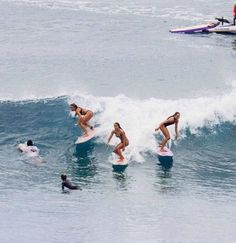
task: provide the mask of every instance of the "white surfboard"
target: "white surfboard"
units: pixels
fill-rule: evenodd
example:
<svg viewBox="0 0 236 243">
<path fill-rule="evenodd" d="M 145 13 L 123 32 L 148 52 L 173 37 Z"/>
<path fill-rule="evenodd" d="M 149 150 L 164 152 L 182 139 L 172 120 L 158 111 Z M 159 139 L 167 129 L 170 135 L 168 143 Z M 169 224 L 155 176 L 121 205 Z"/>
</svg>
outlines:
<svg viewBox="0 0 236 243">
<path fill-rule="evenodd" d="M 157 150 L 157 154 L 160 156 L 169 157 L 173 157 L 173 152 L 169 149 L 166 147 L 164 147 L 164 150 L 167 152 L 164 152 L 160 151 L 160 147 L 158 147 Z"/>
<path fill-rule="evenodd" d="M 76 144 L 78 144 L 83 143 L 88 141 L 94 137 L 96 133 L 96 129 L 94 127 L 94 129 L 89 131 L 88 136 L 82 136 L 78 137 L 78 138 L 75 143 Z"/>
</svg>

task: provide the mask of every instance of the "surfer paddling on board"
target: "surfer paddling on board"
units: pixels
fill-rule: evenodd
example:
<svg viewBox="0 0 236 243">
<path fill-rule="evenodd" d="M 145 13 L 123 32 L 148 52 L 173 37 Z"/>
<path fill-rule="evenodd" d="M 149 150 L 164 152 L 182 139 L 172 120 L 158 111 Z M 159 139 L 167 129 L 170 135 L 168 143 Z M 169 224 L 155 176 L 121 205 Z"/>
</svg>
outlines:
<svg viewBox="0 0 236 243">
<path fill-rule="evenodd" d="M 113 151 L 113 152 L 119 156 L 119 158 L 117 162 L 122 162 L 124 161 L 124 157 L 121 152 L 121 148 L 123 152 L 124 151 L 126 146 L 130 145 L 129 144 L 129 141 L 126 136 L 124 130 L 123 130 L 118 122 L 115 122 L 114 125 L 114 131 L 113 129 L 108 139 L 108 144 L 115 133 L 116 137 L 120 138 L 121 142 L 117 145 Z"/>
<path fill-rule="evenodd" d="M 61 174 L 61 177 L 62 183 L 61 185 L 62 189 L 63 192 L 65 187 L 72 190 L 82 190 L 79 186 L 75 185 L 74 185 L 69 181 L 71 180 L 68 180 L 66 175 L 65 174 Z"/>
<path fill-rule="evenodd" d="M 175 139 L 177 139 L 178 135 L 178 124 L 180 116 L 180 113 L 178 112 L 174 112 L 176 113 L 169 117 L 159 125 L 160 126 L 156 128 L 155 131 L 158 131 L 160 129 L 164 136 L 165 137 L 159 146 L 160 146 L 160 151 L 163 152 L 167 152 L 164 148 L 166 144 L 170 138 L 170 135 L 168 130 L 167 127 L 168 126 L 175 124 L 175 130 L 176 136 L 175 134 Z"/>
<path fill-rule="evenodd" d="M 93 112 L 87 109 L 82 108 L 78 106 L 74 103 L 73 103 L 69 105 L 72 112 L 73 110 L 78 117 L 78 119 L 77 124 L 81 127 L 84 132 L 84 133 L 83 137 L 87 137 L 89 135 L 87 129 L 88 127 L 91 130 L 93 130 L 93 126 L 91 126 L 88 122 L 93 116 Z"/>
<path fill-rule="evenodd" d="M 24 145 L 26 146 L 21 146 L 22 144 L 18 146 L 18 150 L 21 152 L 27 153 L 31 153 L 33 155 L 38 155 L 39 151 L 39 149 L 34 145 L 32 140 L 28 140 L 25 145 L 24 143 L 23 145 Z"/>
</svg>

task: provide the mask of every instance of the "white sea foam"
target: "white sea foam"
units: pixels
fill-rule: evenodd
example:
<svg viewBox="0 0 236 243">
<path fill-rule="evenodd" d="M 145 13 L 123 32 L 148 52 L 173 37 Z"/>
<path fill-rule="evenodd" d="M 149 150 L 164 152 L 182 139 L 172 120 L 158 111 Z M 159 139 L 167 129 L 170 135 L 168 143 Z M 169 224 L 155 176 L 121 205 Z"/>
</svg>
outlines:
<svg viewBox="0 0 236 243">
<path fill-rule="evenodd" d="M 184 138 L 186 129 L 189 129 L 191 133 L 198 134 L 201 127 L 208 126 L 213 126 L 222 122 L 227 121 L 234 123 L 236 118 L 236 108 L 235 104 L 236 96 L 236 81 L 231 83 L 231 91 L 222 95 L 217 95 L 208 97 L 169 99 L 159 99 L 154 97 L 146 99 L 134 99 L 121 94 L 113 97 L 105 97 L 95 96 L 85 93 L 78 92 L 78 90 L 68 91 L 60 91 L 56 94 L 65 96 L 68 100 L 68 104 L 74 102 L 81 106 L 92 110 L 95 114 L 92 123 L 99 125 L 97 142 L 102 143 L 107 143 L 107 139 L 113 128 L 114 122 L 119 122 L 121 126 L 125 131 L 130 143 L 125 153 L 126 157 L 130 160 L 140 161 L 144 161 L 143 153 L 148 152 L 156 152 L 157 143 L 154 130 L 158 124 L 177 111 L 181 113 L 179 125 L 180 135 L 180 139 Z M 44 98 L 54 99 L 59 96 L 46 96 L 42 93 L 40 96 L 26 94 L 19 99 L 15 98 L 9 99 L 14 101 L 25 100 L 41 101 L 43 100 L 48 101 Z M 120 141 L 115 137 L 112 138 L 111 145 L 117 144 Z M 174 126 L 169 127 L 172 139 L 174 137 Z M 159 135 L 157 139 L 162 139 Z M 178 141 L 174 144 L 178 145 Z M 3 101 L 7 99 L 0 99 Z"/>
<path fill-rule="evenodd" d="M 197 133 L 199 128 L 206 126 L 211 126 L 219 123 L 223 121 L 227 121 L 234 122 L 236 111 L 235 101 L 236 99 L 236 91 L 235 86 L 230 93 L 221 96 L 213 97 L 204 97 L 189 99 L 165 100 L 152 98 L 144 100 L 137 100 L 121 95 L 114 97 L 95 97 L 89 95 L 69 98 L 68 103 L 75 102 L 84 107 L 91 109 L 96 113 L 94 117 L 93 122 L 100 125 L 99 132 L 99 137 L 98 141 L 105 144 L 109 135 L 113 127 L 114 122 L 119 122 L 121 126 L 125 131 L 127 136 L 130 141 L 130 145 L 127 149 L 126 156 L 130 159 L 134 159 L 141 162 L 143 158 L 142 154 L 148 151 L 156 152 L 157 142 L 154 136 L 154 130 L 158 125 L 158 124 L 177 111 L 181 112 L 181 116 L 179 124 L 180 135 L 180 139 L 184 137 L 186 128 L 187 128 L 193 133 Z M 174 126 L 169 127 L 172 139 L 174 137 Z M 116 144 L 120 141 L 114 137 L 110 144 Z"/>
</svg>

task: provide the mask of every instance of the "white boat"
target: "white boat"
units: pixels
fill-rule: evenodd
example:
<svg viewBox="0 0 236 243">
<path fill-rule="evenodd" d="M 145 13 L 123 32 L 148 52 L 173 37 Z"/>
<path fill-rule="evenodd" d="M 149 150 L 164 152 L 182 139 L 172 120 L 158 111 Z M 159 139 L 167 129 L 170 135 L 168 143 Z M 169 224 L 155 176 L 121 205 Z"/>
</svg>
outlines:
<svg viewBox="0 0 236 243">
<path fill-rule="evenodd" d="M 207 30 L 211 33 L 227 34 L 236 34 L 236 25 L 221 25 L 214 28 L 210 29 Z"/>
<path fill-rule="evenodd" d="M 220 24 L 219 22 L 211 22 L 209 23 L 208 23 L 200 25 L 190 26 L 181 28 L 171 29 L 170 32 L 173 33 L 182 33 L 189 34 L 200 33 L 204 33 L 204 32 L 208 33 L 209 30 L 213 28 L 214 28 Z"/>
<path fill-rule="evenodd" d="M 232 24 L 229 23 L 231 22 L 223 17 L 220 18 L 214 18 L 218 21 L 216 22 L 212 22 L 205 24 L 192 26 L 181 28 L 173 29 L 169 31 L 172 33 L 183 33 L 187 34 L 202 33 L 211 33 L 230 34 L 236 34 L 236 26 Z"/>
</svg>

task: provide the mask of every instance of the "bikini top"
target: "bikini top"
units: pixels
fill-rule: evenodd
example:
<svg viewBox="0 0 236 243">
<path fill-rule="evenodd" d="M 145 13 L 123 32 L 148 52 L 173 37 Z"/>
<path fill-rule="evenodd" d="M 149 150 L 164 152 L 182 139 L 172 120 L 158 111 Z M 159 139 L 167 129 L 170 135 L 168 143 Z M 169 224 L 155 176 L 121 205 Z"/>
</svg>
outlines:
<svg viewBox="0 0 236 243">
<path fill-rule="evenodd" d="M 114 135 L 122 140 L 123 138 L 121 133 L 119 134 L 114 133 L 116 134 Z M 125 140 L 127 139 L 124 131 L 122 129 Z"/>
<path fill-rule="evenodd" d="M 80 107 L 77 108 L 80 108 L 80 112 L 78 112 L 82 115 L 85 115 L 87 112 L 88 111 Z"/>
<path fill-rule="evenodd" d="M 120 135 L 122 134 L 116 134 L 115 132 L 115 136 L 119 138 L 123 137 Z"/>
<path fill-rule="evenodd" d="M 173 117 L 175 119 L 173 121 L 165 122 L 164 125 L 165 126 L 173 125 L 176 121 L 176 118 L 173 116 L 172 116 L 167 119 L 168 121 L 168 119 Z"/>
</svg>

